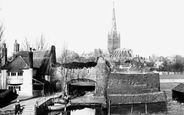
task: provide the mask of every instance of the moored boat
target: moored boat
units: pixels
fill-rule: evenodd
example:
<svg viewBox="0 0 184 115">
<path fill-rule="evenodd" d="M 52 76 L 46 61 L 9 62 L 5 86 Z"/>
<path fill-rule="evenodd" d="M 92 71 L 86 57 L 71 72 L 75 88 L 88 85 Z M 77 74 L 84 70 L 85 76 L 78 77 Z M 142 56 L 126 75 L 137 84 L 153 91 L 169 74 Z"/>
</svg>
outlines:
<svg viewBox="0 0 184 115">
<path fill-rule="evenodd" d="M 48 110 L 61 110 L 65 108 L 70 106 L 71 104 L 70 103 L 64 104 L 57 103 L 51 106 L 48 106 Z"/>
</svg>

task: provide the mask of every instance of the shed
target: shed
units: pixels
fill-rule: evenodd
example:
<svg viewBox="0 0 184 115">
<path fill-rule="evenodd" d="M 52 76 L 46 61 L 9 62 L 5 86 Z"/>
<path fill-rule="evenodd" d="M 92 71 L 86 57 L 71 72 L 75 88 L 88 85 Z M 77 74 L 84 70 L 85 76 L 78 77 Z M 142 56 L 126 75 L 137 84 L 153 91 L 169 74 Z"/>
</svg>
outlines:
<svg viewBox="0 0 184 115">
<path fill-rule="evenodd" d="M 180 102 L 184 102 L 184 84 L 182 83 L 180 83 L 180 84 L 173 88 L 172 91 L 172 99 L 177 101 Z"/>
</svg>

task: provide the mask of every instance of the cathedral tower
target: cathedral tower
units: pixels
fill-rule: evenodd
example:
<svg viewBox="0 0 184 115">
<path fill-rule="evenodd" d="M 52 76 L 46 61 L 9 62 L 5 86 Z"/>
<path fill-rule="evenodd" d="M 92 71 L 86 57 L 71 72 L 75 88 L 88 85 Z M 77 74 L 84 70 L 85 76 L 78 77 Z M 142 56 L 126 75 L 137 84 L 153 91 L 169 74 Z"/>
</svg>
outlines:
<svg viewBox="0 0 184 115">
<path fill-rule="evenodd" d="M 110 53 L 114 52 L 112 51 L 118 48 L 120 48 L 120 34 L 117 33 L 116 20 L 115 16 L 115 12 L 114 3 L 113 4 L 113 8 L 112 23 L 112 27 L 110 33 L 108 33 L 108 49 L 109 53 Z"/>
</svg>

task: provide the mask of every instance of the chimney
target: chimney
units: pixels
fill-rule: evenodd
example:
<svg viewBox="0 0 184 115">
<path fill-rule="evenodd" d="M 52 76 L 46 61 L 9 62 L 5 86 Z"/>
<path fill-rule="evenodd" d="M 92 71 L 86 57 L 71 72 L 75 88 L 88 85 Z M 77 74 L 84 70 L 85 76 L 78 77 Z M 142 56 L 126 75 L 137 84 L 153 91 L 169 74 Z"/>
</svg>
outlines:
<svg viewBox="0 0 184 115">
<path fill-rule="evenodd" d="M 17 53 L 19 50 L 19 43 L 18 45 L 17 40 L 15 40 L 14 47 L 14 53 Z"/>
<path fill-rule="evenodd" d="M 32 48 L 30 48 L 29 57 L 29 62 L 30 66 L 29 64 L 30 68 L 33 68 L 33 55 Z"/>
<path fill-rule="evenodd" d="M 6 43 L 3 43 L 3 45 L 1 53 L 1 59 L 2 57 L 1 62 L 1 67 L 5 65 L 7 61 L 7 52 Z"/>
<path fill-rule="evenodd" d="M 51 48 L 51 64 L 56 64 L 56 54 L 55 49 L 56 49 L 54 45 L 52 45 Z"/>
</svg>

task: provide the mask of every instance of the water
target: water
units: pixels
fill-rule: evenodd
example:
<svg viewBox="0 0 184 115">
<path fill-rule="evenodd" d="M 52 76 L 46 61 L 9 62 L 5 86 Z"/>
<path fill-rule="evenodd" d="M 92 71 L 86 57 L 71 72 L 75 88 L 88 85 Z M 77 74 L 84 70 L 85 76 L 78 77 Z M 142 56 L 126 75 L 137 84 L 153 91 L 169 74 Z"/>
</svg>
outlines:
<svg viewBox="0 0 184 115">
<path fill-rule="evenodd" d="M 159 104 L 148 104 L 147 106 L 147 110 L 146 112 L 145 105 L 146 104 L 136 104 L 132 106 L 133 105 L 123 105 L 111 106 L 111 107 L 110 111 L 111 115 L 127 115 L 132 113 L 136 115 L 139 114 L 148 112 L 146 113 L 162 113 L 162 115 L 166 114 L 166 110 L 165 106 L 161 103 Z M 46 115 L 108 115 L 108 111 L 107 109 L 103 109 L 100 107 L 72 107 L 74 108 L 69 108 L 68 107 L 67 112 L 59 111 L 52 111 L 47 113 Z"/>
</svg>

